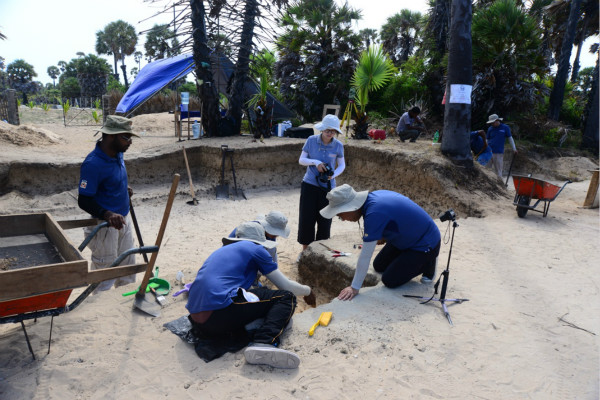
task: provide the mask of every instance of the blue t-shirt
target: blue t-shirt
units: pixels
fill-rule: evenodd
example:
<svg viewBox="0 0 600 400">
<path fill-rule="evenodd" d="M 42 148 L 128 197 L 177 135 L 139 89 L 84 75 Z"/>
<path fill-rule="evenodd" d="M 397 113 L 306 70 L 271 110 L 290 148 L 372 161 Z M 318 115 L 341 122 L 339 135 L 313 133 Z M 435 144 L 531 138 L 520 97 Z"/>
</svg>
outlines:
<svg viewBox="0 0 600 400">
<path fill-rule="evenodd" d="M 363 206 L 364 232 L 363 241 L 368 242 L 375 241 L 383 238 L 389 243 L 400 250 L 408 249 L 426 252 L 436 247 L 440 241 L 440 232 L 432 218 L 419 206 L 407 197 L 392 191 L 380 190 L 369 193 Z"/>
<path fill-rule="evenodd" d="M 505 139 L 511 137 L 511 131 L 508 125 L 501 123 L 498 127 L 490 126 L 488 129 L 486 137 L 487 137 L 488 144 L 494 154 L 503 154 L 504 152 Z"/>
<path fill-rule="evenodd" d="M 342 142 L 335 138 L 326 146 L 321 140 L 321 134 L 309 136 L 304 145 L 302 151 L 307 153 L 309 159 L 316 159 L 329 165 L 333 171 L 335 170 L 337 163 L 337 159 L 344 158 L 344 150 Z M 312 185 L 327 188 L 327 184 L 322 183 L 318 181 L 319 172 L 316 166 L 312 165 L 308 166 L 303 181 Z M 330 181 L 332 189 L 336 187 L 335 179 L 331 179 Z"/>
<path fill-rule="evenodd" d="M 97 143 L 95 148 L 85 159 L 80 169 L 79 194 L 91 197 L 103 208 L 124 216 L 128 215 L 129 209 L 128 178 L 123 157 L 123 153 L 118 153 L 115 158 L 110 157 L 102 151 Z"/>
<path fill-rule="evenodd" d="M 256 278 L 258 272 L 266 275 L 277 269 L 277 265 L 264 247 L 258 244 L 248 241 L 240 241 L 222 247 L 213 252 L 206 260 L 200 269 L 189 291 L 189 295 L 186 307 L 190 313 L 197 313 L 203 311 L 223 309 L 232 303 L 232 297 L 236 296 L 238 288 L 249 289 Z"/>
</svg>

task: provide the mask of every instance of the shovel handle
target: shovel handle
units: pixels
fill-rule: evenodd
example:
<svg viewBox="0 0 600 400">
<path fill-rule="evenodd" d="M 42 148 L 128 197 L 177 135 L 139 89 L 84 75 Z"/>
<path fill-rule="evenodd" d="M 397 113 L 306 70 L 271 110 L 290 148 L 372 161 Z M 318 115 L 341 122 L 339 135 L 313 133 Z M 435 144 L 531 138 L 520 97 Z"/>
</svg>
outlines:
<svg viewBox="0 0 600 400">
<path fill-rule="evenodd" d="M 179 182 L 180 176 L 179 174 L 174 174 L 172 184 L 160 227 L 156 241 L 156 246 L 160 248 L 172 206 L 176 192 L 177 187 Z M 137 296 L 143 297 L 155 264 L 158 252 L 153 253 L 149 263 L 148 263 L 146 271 L 138 292 L 136 295 Z"/>
<path fill-rule="evenodd" d="M 183 147 L 183 151 L 184 159 L 188 176 L 189 178 L 190 187 L 192 198 L 195 199 L 195 192 L 194 187 L 192 182 L 192 178 L 190 170 L 187 156 L 185 147 Z"/>
</svg>

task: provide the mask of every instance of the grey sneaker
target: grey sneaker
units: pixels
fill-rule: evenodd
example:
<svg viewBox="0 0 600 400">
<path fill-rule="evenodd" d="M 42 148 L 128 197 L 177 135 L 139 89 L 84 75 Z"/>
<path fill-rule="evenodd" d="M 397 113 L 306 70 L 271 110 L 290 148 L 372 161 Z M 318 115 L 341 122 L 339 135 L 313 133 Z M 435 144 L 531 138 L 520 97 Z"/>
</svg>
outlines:
<svg viewBox="0 0 600 400">
<path fill-rule="evenodd" d="M 299 357 L 294 353 L 268 344 L 256 343 L 247 347 L 243 353 L 247 363 L 252 364 L 259 364 L 268 365 L 275 368 L 294 369 L 298 368 L 300 361 Z"/>
</svg>

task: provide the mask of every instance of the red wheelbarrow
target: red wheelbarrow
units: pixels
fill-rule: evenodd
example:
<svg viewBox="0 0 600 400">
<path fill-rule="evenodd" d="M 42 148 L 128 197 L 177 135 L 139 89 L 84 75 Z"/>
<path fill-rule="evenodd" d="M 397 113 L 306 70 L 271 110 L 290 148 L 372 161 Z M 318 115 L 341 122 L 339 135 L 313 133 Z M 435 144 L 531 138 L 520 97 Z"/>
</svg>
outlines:
<svg viewBox="0 0 600 400">
<path fill-rule="evenodd" d="M 527 176 L 512 175 L 516 193 L 512 204 L 516 206 L 517 214 L 520 218 L 524 218 L 529 210 L 541 212 L 545 218 L 548 213 L 551 202 L 560 194 L 567 184 L 572 183 L 569 179 L 561 187 L 550 183 L 543 180 L 534 178 L 530 174 Z M 535 209 L 542 201 L 544 205 L 542 211 Z M 537 200 L 534 205 L 530 205 L 532 200 Z"/>
</svg>

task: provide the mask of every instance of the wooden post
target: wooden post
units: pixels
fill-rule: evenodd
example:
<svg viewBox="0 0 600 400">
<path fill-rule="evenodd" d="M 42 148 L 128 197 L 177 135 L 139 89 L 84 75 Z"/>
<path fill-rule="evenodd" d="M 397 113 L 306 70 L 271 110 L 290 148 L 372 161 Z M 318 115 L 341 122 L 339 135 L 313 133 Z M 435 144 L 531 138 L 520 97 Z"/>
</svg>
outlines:
<svg viewBox="0 0 600 400">
<path fill-rule="evenodd" d="M 598 200 L 599 178 L 599 170 L 592 170 L 592 176 L 586 197 L 584 201 L 583 208 L 594 208 L 598 207 Z"/>
</svg>

